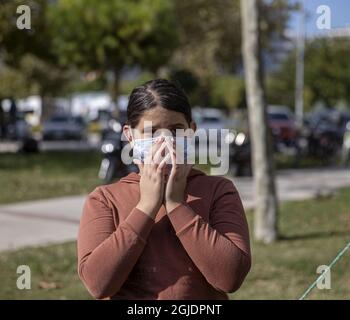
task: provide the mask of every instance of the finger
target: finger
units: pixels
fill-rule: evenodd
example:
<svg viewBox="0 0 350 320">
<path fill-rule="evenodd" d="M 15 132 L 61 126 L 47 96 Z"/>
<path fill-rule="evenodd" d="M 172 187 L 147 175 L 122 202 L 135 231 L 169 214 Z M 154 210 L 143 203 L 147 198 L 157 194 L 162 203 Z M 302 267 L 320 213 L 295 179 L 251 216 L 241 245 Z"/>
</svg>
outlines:
<svg viewBox="0 0 350 320">
<path fill-rule="evenodd" d="M 137 159 L 133 159 L 133 163 L 137 165 L 138 165 L 140 172 L 142 175 L 144 165 L 141 160 Z"/>
<path fill-rule="evenodd" d="M 145 164 L 152 164 L 153 162 L 154 155 L 158 150 L 161 146 L 163 142 L 164 138 L 165 137 L 160 137 L 156 142 L 151 145 L 150 150 L 150 151 L 145 159 Z"/>
<path fill-rule="evenodd" d="M 172 157 L 172 162 L 173 160 L 175 164 L 176 162 L 176 153 L 174 148 L 173 143 L 171 140 L 170 142 L 168 138 L 166 141 L 168 147 L 169 153 L 170 153 Z"/>
<path fill-rule="evenodd" d="M 171 160 L 172 167 L 171 170 L 169 178 L 173 178 L 175 175 L 177 171 L 176 157 L 175 156 L 174 152 L 170 152 Z"/>
<path fill-rule="evenodd" d="M 173 151 L 174 147 L 174 142 L 175 142 L 173 138 L 171 137 L 166 137 L 166 138 L 165 140 L 170 149 L 172 149 Z"/>
<path fill-rule="evenodd" d="M 162 154 L 165 149 L 167 149 L 167 145 L 164 141 L 161 146 L 157 151 L 154 156 L 153 161 L 153 162 L 158 164 L 162 161 L 163 157 L 163 155 Z"/>
<path fill-rule="evenodd" d="M 158 171 L 162 171 L 162 170 L 165 166 L 166 165 L 168 160 L 169 160 L 171 156 L 170 157 L 170 153 L 169 152 L 159 164 L 157 168 Z"/>
<path fill-rule="evenodd" d="M 134 163 L 138 165 L 143 165 L 142 161 L 138 159 L 133 159 L 133 163 Z"/>
<path fill-rule="evenodd" d="M 174 145 L 175 141 L 168 139 L 166 139 L 167 144 L 170 156 L 171 156 L 171 162 L 172 166 L 169 178 L 170 178 L 174 177 L 177 173 L 178 169 L 178 167 L 176 159 L 176 152 L 174 148 Z"/>
</svg>

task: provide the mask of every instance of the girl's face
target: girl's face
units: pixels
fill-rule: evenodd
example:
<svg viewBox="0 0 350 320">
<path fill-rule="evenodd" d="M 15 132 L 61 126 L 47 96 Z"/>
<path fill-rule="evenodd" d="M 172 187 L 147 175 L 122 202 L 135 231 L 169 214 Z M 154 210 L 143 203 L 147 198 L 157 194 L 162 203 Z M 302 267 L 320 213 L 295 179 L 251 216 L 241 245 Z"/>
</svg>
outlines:
<svg viewBox="0 0 350 320">
<path fill-rule="evenodd" d="M 179 112 L 169 110 L 159 106 L 151 109 L 144 112 L 137 125 L 134 129 L 127 125 L 126 124 L 123 128 L 124 135 L 127 137 L 129 142 L 133 145 L 133 139 L 143 139 L 161 135 L 167 135 L 171 134 L 175 137 L 176 133 L 176 129 L 183 129 L 180 131 L 188 129 L 196 130 L 196 124 L 192 121 L 189 126 L 186 120 L 185 116 Z M 132 133 L 130 132 L 132 128 Z"/>
</svg>

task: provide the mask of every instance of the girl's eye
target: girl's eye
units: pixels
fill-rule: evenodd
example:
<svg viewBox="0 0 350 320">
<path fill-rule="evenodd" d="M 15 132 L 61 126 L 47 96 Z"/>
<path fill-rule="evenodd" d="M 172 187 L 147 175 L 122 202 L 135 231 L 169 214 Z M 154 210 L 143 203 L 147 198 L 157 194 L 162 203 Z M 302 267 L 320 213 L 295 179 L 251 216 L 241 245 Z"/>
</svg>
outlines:
<svg viewBox="0 0 350 320">
<path fill-rule="evenodd" d="M 177 128 L 175 129 L 174 129 L 172 133 L 173 133 L 173 136 L 177 136 L 180 137 L 184 136 L 184 131 L 180 129 L 184 129 L 182 128 Z"/>
</svg>

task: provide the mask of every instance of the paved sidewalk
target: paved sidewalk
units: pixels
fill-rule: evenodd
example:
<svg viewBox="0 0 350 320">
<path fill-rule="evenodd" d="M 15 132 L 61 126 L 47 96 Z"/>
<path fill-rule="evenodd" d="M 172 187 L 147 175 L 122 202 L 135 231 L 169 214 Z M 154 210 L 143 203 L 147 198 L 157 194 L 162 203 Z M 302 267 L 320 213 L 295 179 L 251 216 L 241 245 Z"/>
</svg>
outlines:
<svg viewBox="0 0 350 320">
<path fill-rule="evenodd" d="M 0 250 L 14 249 L 20 247 L 68 241 L 76 238 L 78 225 L 85 196 L 72 196 L 44 200 L 32 201 L 0 206 Z"/>
<path fill-rule="evenodd" d="M 81 195 L 44 200 L 32 201 L 0 206 L 0 250 L 8 250 L 26 246 L 43 245 L 51 243 L 57 243 L 76 239 L 79 221 L 83 205 L 86 195 Z M 324 191 L 331 191 L 338 188 L 346 186 L 350 186 L 350 170 L 342 169 L 326 169 L 322 170 L 318 169 L 304 170 L 287 170 L 278 172 L 277 182 L 279 201 L 306 199 L 315 197 L 317 193 Z M 248 177 L 241 178 L 233 178 L 234 183 L 239 191 L 245 208 L 245 210 L 254 206 L 254 197 L 252 183 L 252 179 Z"/>
</svg>

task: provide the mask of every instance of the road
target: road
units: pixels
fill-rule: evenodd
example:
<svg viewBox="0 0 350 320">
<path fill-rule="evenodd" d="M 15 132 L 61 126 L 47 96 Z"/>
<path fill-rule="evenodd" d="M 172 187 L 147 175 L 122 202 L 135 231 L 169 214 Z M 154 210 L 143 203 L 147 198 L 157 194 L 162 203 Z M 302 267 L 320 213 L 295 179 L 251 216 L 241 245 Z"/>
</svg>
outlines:
<svg viewBox="0 0 350 320">
<path fill-rule="evenodd" d="M 86 195 L 81 195 L 44 200 L 25 202 L 14 204 L 0 206 L 0 250 L 9 250 L 27 246 L 44 245 L 51 243 L 58 243 L 76 239 L 79 221 L 83 205 Z M 320 193 L 332 192 L 341 187 L 350 186 L 350 170 L 344 169 L 295 169 L 279 171 L 277 175 L 277 183 L 279 201 L 298 200 L 316 197 Z M 254 195 L 252 182 L 252 178 L 246 177 L 241 178 L 235 177 L 233 181 L 239 192 L 246 210 L 254 206 Z"/>
<path fill-rule="evenodd" d="M 100 148 L 101 142 L 99 136 L 96 134 L 89 134 L 87 140 L 65 140 L 49 141 L 45 141 L 38 139 L 37 140 L 39 143 L 39 149 L 42 151 L 80 151 L 97 150 Z M 19 151 L 22 145 L 21 141 L 0 141 L 0 153 L 4 153 L 6 152 L 11 153 L 15 153 Z"/>
</svg>

